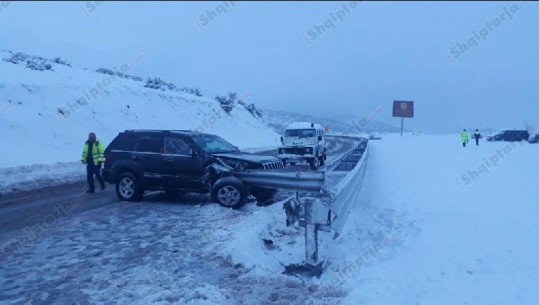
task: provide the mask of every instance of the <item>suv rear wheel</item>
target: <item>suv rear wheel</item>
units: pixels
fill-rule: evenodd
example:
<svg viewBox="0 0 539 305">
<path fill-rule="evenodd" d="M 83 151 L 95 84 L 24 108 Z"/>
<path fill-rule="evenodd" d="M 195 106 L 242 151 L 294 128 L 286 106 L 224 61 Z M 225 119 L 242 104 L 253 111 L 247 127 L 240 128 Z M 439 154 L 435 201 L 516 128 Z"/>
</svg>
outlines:
<svg viewBox="0 0 539 305">
<path fill-rule="evenodd" d="M 236 209 L 241 207 L 245 204 L 246 194 L 246 189 L 243 183 L 238 179 L 234 177 L 229 176 L 218 179 L 212 187 L 212 191 L 211 196 L 214 201 L 218 202 L 222 206 Z"/>
<path fill-rule="evenodd" d="M 143 190 L 137 178 L 131 172 L 125 172 L 120 174 L 117 180 L 116 187 L 116 192 L 118 197 L 123 201 L 137 201 L 141 200 L 143 194 Z"/>
</svg>

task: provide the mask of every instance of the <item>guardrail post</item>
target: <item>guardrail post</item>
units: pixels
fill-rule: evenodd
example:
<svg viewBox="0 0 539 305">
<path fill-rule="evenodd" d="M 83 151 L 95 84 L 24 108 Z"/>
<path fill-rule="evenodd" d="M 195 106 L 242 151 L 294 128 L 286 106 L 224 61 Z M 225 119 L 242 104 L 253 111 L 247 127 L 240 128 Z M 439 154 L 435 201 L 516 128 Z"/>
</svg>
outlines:
<svg viewBox="0 0 539 305">
<path fill-rule="evenodd" d="M 315 200 L 310 199 L 305 199 L 304 205 L 305 207 L 305 240 L 306 262 L 308 264 L 315 265 L 318 259 L 318 229 L 316 224 L 313 218 L 313 212 Z"/>
</svg>

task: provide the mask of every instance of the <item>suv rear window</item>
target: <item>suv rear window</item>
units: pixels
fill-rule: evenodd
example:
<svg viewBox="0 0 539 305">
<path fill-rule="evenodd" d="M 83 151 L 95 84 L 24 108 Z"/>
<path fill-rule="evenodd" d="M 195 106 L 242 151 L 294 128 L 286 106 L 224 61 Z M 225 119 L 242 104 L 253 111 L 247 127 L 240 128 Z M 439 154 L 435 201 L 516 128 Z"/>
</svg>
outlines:
<svg viewBox="0 0 539 305">
<path fill-rule="evenodd" d="M 140 152 L 162 153 L 163 143 L 163 138 L 161 137 L 156 137 L 142 136 L 137 142 L 135 151 Z"/>
<path fill-rule="evenodd" d="M 133 151 L 138 135 L 134 134 L 120 133 L 112 142 L 109 146 L 110 146 L 110 149 L 124 151 Z"/>
</svg>

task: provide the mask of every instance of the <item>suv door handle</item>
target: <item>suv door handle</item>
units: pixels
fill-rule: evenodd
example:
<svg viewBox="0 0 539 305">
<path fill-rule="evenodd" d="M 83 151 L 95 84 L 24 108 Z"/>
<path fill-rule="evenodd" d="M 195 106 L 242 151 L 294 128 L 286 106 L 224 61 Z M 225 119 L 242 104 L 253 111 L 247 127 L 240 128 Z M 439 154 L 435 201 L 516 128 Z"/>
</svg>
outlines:
<svg viewBox="0 0 539 305">
<path fill-rule="evenodd" d="M 132 157 L 133 160 L 139 161 L 142 159 L 138 156 L 134 155 Z"/>
</svg>

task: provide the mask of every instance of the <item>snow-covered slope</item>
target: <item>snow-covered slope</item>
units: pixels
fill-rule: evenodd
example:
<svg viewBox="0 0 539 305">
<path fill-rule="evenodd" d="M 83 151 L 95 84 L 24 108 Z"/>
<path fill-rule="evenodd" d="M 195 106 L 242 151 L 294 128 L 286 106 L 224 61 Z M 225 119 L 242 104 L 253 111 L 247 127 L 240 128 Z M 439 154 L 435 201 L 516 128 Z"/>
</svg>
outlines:
<svg viewBox="0 0 539 305">
<path fill-rule="evenodd" d="M 79 160 L 83 144 L 89 132 L 94 131 L 100 139 L 107 144 L 121 131 L 128 129 L 189 129 L 218 134 L 239 147 L 263 147 L 279 145 L 279 136 L 261 120 L 253 116 L 243 107 L 238 106 L 228 115 L 215 100 L 207 97 L 194 95 L 184 92 L 144 88 L 144 81 L 118 77 L 34 58 L 38 64 L 32 63 L 33 68 L 43 62 L 51 65 L 52 70 L 39 71 L 28 68 L 25 61 L 15 64 L 11 62 L 0 60 L 0 135 L 3 142 L 0 154 L 0 168 L 34 164 L 47 164 L 63 161 L 75 161 Z M 131 62 L 127 68 L 121 67 L 123 73 L 144 59 L 143 54 Z M 9 51 L 0 51 L 0 59 L 12 58 L 13 54 Z"/>
</svg>

